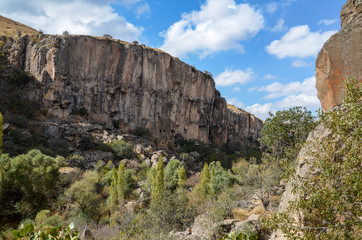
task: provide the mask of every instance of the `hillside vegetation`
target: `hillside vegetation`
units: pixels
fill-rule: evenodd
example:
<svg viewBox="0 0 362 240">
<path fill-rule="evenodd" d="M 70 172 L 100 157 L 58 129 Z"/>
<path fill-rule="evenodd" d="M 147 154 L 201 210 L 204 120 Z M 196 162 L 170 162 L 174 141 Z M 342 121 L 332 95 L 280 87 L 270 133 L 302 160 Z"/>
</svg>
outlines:
<svg viewBox="0 0 362 240">
<path fill-rule="evenodd" d="M 20 23 L 7 18 L 2 16 L 0 16 L 0 36 L 3 36 L 15 38 L 26 35 L 36 35 L 40 32 L 30 27 Z"/>
</svg>

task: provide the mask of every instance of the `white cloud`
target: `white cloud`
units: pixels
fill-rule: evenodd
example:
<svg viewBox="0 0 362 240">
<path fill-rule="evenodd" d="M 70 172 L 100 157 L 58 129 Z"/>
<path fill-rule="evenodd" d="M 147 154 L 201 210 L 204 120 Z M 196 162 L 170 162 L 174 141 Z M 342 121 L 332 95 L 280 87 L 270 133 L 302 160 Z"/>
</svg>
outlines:
<svg viewBox="0 0 362 240">
<path fill-rule="evenodd" d="M 306 25 L 292 27 L 280 40 L 274 40 L 266 47 L 267 53 L 275 55 L 279 58 L 282 59 L 286 57 L 294 57 L 301 58 L 312 57 L 316 56 L 326 40 L 337 31 L 315 32 L 311 32 L 309 27 Z"/>
<path fill-rule="evenodd" d="M 137 7 L 137 9 L 135 11 L 138 16 L 148 13 L 150 13 L 151 12 L 149 4 L 146 2 L 143 3 Z"/>
<path fill-rule="evenodd" d="M 292 66 L 295 67 L 307 67 L 312 65 L 314 63 L 308 62 L 307 62 L 303 60 L 298 59 L 298 60 L 293 61 Z"/>
<path fill-rule="evenodd" d="M 252 70 L 248 68 L 246 71 L 240 70 L 236 70 L 234 71 L 226 69 L 225 71 L 218 75 L 215 79 L 216 85 L 223 86 L 230 86 L 236 84 L 242 84 L 247 82 L 252 78 L 253 72 Z"/>
<path fill-rule="evenodd" d="M 267 79 L 275 79 L 278 77 L 271 74 L 268 74 L 266 75 L 262 78 Z"/>
<path fill-rule="evenodd" d="M 30 26 L 37 29 L 42 29 L 45 33 L 56 34 L 60 34 L 66 30 L 72 34 L 84 34 L 100 36 L 104 34 L 109 34 L 116 38 L 129 41 L 136 40 L 141 36 L 143 29 L 134 25 L 126 20 L 123 16 L 118 15 L 115 10 L 110 4 L 114 1 L 76 0 L 56 0 L 52 1 L 42 0 L 34 0 L 30 2 L 26 0 L 2 0 L 0 3 L 0 14 Z"/>
<path fill-rule="evenodd" d="M 284 30 L 285 29 L 284 25 L 284 21 L 285 23 L 284 19 L 279 19 L 277 23 L 274 27 L 269 30 L 272 32 L 279 32 Z"/>
<path fill-rule="evenodd" d="M 241 90 L 240 87 L 234 87 L 232 91 L 233 92 L 237 92 Z"/>
<path fill-rule="evenodd" d="M 320 20 L 318 24 L 320 25 L 324 25 L 328 26 L 337 22 L 337 19 L 322 19 L 324 20 Z"/>
<path fill-rule="evenodd" d="M 277 9 L 278 5 L 279 4 L 275 2 L 271 2 L 267 4 L 265 8 L 266 12 L 270 13 L 270 14 L 274 13 Z"/>
<path fill-rule="evenodd" d="M 286 84 L 282 84 L 278 82 L 275 82 L 266 86 L 261 87 L 257 89 L 254 90 L 259 91 L 264 91 L 269 93 L 265 98 L 265 99 L 269 99 L 278 98 L 284 96 L 286 96 L 298 93 L 305 93 L 311 95 L 316 95 L 317 93 L 315 86 L 315 77 L 309 77 L 311 78 L 307 78 L 302 82 L 297 81 Z"/>
<path fill-rule="evenodd" d="M 280 109 L 286 108 L 290 108 L 296 106 L 308 107 L 309 108 L 320 107 L 320 104 L 319 99 L 318 99 L 316 94 L 314 95 L 309 94 L 305 93 L 303 93 L 296 95 L 292 95 L 288 96 L 277 103 L 276 106 Z"/>
<path fill-rule="evenodd" d="M 165 39 L 163 44 L 160 48 L 176 56 L 184 56 L 190 53 L 198 54 L 200 58 L 205 57 L 210 54 L 218 51 L 235 49 L 243 51 L 240 41 L 252 38 L 264 27 L 264 19 L 260 12 L 247 4 L 236 4 L 234 0 L 208 0 L 202 5 L 200 10 L 182 14 L 182 19 L 169 27 L 169 29 L 161 34 Z"/>
<path fill-rule="evenodd" d="M 310 108 L 316 108 L 320 107 L 320 103 L 317 97 L 317 92 L 315 86 L 315 77 L 306 78 L 303 82 L 292 82 L 287 84 L 283 84 L 276 82 L 260 88 L 254 88 L 250 90 L 265 91 L 269 93 L 268 95 L 263 98 L 268 99 L 273 99 L 283 97 L 282 99 L 276 102 L 272 103 L 267 103 L 262 105 L 258 103 L 251 106 L 246 107 L 247 111 L 251 112 L 261 119 L 264 119 L 269 116 L 268 113 L 270 111 L 274 113 L 279 110 L 290 108 L 296 106 L 300 106 Z"/>
<path fill-rule="evenodd" d="M 246 107 L 246 109 L 245 110 L 253 114 L 259 118 L 263 120 L 264 120 L 269 116 L 269 112 L 273 112 L 273 114 L 276 110 L 273 105 L 272 103 L 267 103 L 262 105 L 258 103 L 251 106 Z"/>
<path fill-rule="evenodd" d="M 230 99 L 225 100 L 228 102 L 226 103 L 228 103 L 235 106 L 239 108 L 243 108 L 244 104 L 241 102 L 236 98 L 232 98 Z"/>
</svg>

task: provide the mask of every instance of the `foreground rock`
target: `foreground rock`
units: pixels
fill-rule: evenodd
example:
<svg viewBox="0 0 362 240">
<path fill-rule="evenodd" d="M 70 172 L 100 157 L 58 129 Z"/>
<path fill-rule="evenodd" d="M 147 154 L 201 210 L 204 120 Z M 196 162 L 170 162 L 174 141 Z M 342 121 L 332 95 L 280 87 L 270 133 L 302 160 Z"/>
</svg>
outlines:
<svg viewBox="0 0 362 240">
<path fill-rule="evenodd" d="M 40 35 L 36 37 L 22 37 L 13 42 L 6 45 L 8 59 L 15 68 L 27 71 L 34 75 L 37 81 L 31 86 L 24 90 L 24 94 L 40 103 L 52 115 L 60 117 L 68 117 L 72 112 L 81 111 L 88 114 L 93 121 L 106 123 L 108 128 L 118 127 L 126 132 L 134 130 L 138 127 L 148 128 L 152 137 L 158 138 L 165 143 L 173 142 L 175 138 L 195 139 L 208 144 L 211 143 L 220 145 L 228 142 L 246 146 L 252 144 L 258 139 L 263 122 L 250 114 L 234 107 L 230 111 L 225 100 L 215 88 L 215 83 L 211 76 L 203 73 L 164 52 L 141 45 L 87 36 L 62 36 Z"/>
<path fill-rule="evenodd" d="M 343 89 L 343 81 L 349 77 L 354 77 L 360 81 L 362 81 L 362 73 L 361 69 L 362 57 L 362 0 L 348 0 L 341 12 L 341 30 L 330 38 L 324 45 L 318 56 L 316 63 L 316 87 L 318 91 L 318 98 L 320 99 L 323 111 L 327 111 L 334 106 L 342 104 L 340 103 L 345 93 Z"/>
<path fill-rule="evenodd" d="M 314 159 L 311 155 L 311 147 L 316 140 L 323 138 L 327 136 L 331 133 L 329 129 L 325 128 L 323 124 L 319 124 L 315 130 L 310 133 L 307 140 L 311 144 L 306 144 L 301 150 L 298 156 L 298 163 L 296 171 L 296 175 L 302 178 L 312 177 L 315 173 L 316 170 L 312 170 L 312 166 Z M 281 213 L 286 211 L 289 205 L 289 202 L 298 199 L 298 193 L 293 193 L 293 186 L 294 182 L 287 182 L 286 189 L 283 195 L 279 206 L 278 213 Z M 280 229 L 272 234 L 271 240 L 288 240 L 284 235 Z M 299 212 L 292 215 L 296 222 L 300 222 L 301 221 Z"/>
</svg>

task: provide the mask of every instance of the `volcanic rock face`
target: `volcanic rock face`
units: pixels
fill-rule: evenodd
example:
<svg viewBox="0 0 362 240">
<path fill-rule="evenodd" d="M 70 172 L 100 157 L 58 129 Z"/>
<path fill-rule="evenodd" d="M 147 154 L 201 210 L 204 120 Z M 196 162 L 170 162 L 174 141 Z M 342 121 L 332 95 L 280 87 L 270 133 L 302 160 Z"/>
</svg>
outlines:
<svg viewBox="0 0 362 240">
<path fill-rule="evenodd" d="M 215 84 L 212 78 L 164 52 L 139 45 L 117 41 L 86 36 L 74 36 L 66 37 L 41 35 L 36 38 L 24 37 L 18 38 L 8 50 L 10 63 L 17 68 L 30 72 L 38 80 L 38 84 L 30 87 L 26 92 L 29 98 L 38 101 L 50 113 L 59 117 L 66 117 L 75 109 L 85 108 L 93 120 L 109 123 L 113 120 L 120 122 L 120 128 L 127 131 L 140 127 L 148 128 L 153 136 L 165 141 L 172 141 L 178 136 L 188 139 L 195 139 L 206 143 L 223 144 L 229 142 L 234 142 L 246 145 L 258 138 L 262 125 L 262 121 L 241 110 L 229 110 L 225 100 L 215 88 Z"/>
<path fill-rule="evenodd" d="M 323 110 L 326 111 L 335 106 L 341 104 L 341 101 L 345 93 L 343 90 L 343 81 L 349 77 L 354 77 L 360 81 L 362 81 L 362 6 L 362 0 L 348 0 L 341 12 L 341 30 L 330 38 L 324 45 L 318 56 L 316 63 L 316 87 L 318 91 L 318 98 L 320 99 Z"/>
</svg>

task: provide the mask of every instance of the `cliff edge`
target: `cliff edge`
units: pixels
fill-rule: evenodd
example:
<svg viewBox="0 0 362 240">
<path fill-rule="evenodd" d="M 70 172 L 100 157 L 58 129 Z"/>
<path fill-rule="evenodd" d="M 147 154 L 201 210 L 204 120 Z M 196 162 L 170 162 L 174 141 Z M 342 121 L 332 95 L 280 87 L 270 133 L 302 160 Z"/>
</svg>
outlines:
<svg viewBox="0 0 362 240">
<path fill-rule="evenodd" d="M 148 128 L 152 136 L 164 141 L 172 141 L 178 137 L 197 140 L 210 144 L 236 143 L 245 146 L 255 143 L 258 138 L 263 125 L 261 120 L 246 112 L 242 111 L 229 110 L 225 100 L 215 88 L 215 83 L 212 78 L 178 59 L 160 50 L 149 48 L 143 45 L 128 43 L 122 41 L 88 36 L 66 36 L 44 35 L 40 34 L 36 36 L 23 36 L 8 44 L 6 49 L 9 62 L 17 69 L 29 72 L 37 79 L 36 83 L 28 86 L 24 93 L 32 100 L 39 102 L 51 115 L 66 118 L 76 109 L 86 109 L 91 119 L 96 121 L 109 123 L 116 122 L 122 130 L 127 132 L 138 127 Z"/>
</svg>

